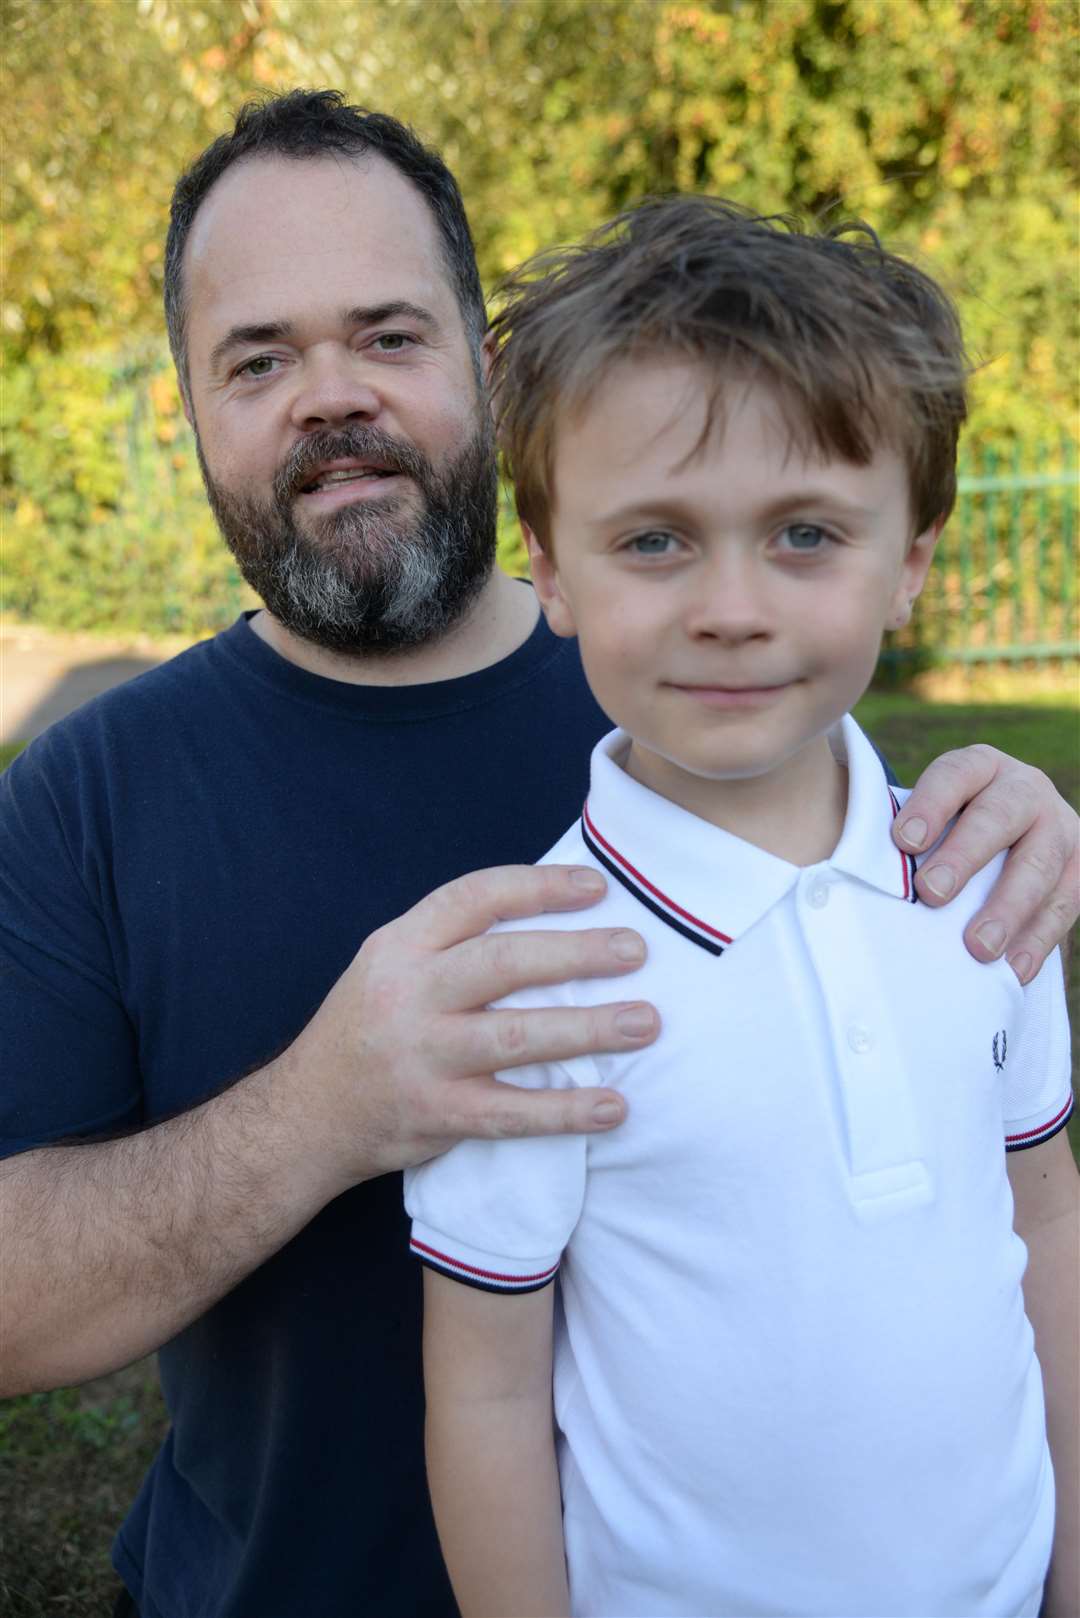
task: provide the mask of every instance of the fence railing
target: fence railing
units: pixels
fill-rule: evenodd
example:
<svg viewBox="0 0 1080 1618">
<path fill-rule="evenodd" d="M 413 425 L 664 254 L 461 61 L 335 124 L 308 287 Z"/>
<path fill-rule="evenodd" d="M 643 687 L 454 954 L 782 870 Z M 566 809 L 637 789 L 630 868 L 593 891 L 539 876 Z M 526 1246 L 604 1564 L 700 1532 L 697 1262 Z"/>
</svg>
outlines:
<svg viewBox="0 0 1080 1618">
<path fill-rule="evenodd" d="M 957 505 L 944 532 L 912 625 L 885 648 L 882 661 L 895 664 L 923 658 L 968 663 L 1030 660 L 1037 662 L 1080 658 L 1080 618 L 1077 595 L 1077 511 L 1080 474 L 1075 441 L 1065 439 L 1022 459 L 1019 449 L 1005 456 L 989 447 L 961 457 Z"/>
</svg>

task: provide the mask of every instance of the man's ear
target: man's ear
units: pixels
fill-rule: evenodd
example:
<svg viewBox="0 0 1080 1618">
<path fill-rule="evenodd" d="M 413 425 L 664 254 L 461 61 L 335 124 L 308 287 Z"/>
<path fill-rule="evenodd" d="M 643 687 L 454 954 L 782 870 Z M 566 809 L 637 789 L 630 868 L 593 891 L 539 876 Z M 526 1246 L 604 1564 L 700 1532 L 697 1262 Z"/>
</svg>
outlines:
<svg viewBox="0 0 1080 1618">
<path fill-rule="evenodd" d="M 892 602 L 892 608 L 887 621 L 887 627 L 894 630 L 903 627 L 910 619 L 914 603 L 923 588 L 945 520 L 940 516 L 927 529 L 912 540 L 900 571 Z"/>
<path fill-rule="evenodd" d="M 194 430 L 195 424 L 188 391 L 182 379 L 178 375 L 177 380 L 179 396 L 184 416 L 190 427 Z"/>
<path fill-rule="evenodd" d="M 541 545 L 535 534 L 527 524 L 522 521 L 522 529 L 528 550 L 533 584 L 542 610 L 553 633 L 567 639 L 576 635 L 576 627 L 571 607 L 562 592 L 557 568 L 552 558 Z"/>
</svg>

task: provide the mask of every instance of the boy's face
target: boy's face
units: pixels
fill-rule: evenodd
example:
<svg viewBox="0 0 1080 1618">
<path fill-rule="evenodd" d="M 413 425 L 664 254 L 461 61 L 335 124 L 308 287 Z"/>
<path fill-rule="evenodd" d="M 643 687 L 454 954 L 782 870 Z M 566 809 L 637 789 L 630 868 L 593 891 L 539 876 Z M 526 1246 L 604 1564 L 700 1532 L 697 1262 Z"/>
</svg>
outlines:
<svg viewBox="0 0 1080 1618">
<path fill-rule="evenodd" d="M 904 623 L 930 563 L 937 529 L 911 540 L 908 474 L 899 453 L 882 446 L 867 466 L 805 454 L 792 444 L 773 390 L 735 379 L 724 388 L 714 430 L 701 442 L 711 376 L 694 361 L 660 357 L 621 363 L 556 438 L 551 544 L 546 555 L 530 535 L 534 577 L 544 610 L 555 633 L 578 636 L 589 682 L 604 711 L 633 737 L 632 773 L 673 800 L 695 808 L 704 783 L 774 775 L 805 781 L 809 750 L 827 751 L 826 733 L 862 694 L 872 677 L 883 629 Z"/>
</svg>

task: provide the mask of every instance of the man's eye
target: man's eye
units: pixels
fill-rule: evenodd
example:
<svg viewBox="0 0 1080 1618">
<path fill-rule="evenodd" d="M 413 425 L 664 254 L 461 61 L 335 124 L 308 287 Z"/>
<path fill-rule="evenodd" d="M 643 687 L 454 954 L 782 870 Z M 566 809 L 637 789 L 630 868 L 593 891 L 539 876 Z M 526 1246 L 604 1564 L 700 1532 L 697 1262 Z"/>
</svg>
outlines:
<svg viewBox="0 0 1080 1618">
<path fill-rule="evenodd" d="M 274 356 L 262 355 L 254 357 L 240 366 L 236 374 L 240 376 L 246 375 L 257 378 L 272 374 L 271 368 L 278 363 Z"/>
<path fill-rule="evenodd" d="M 382 352 L 392 353 L 401 352 L 407 347 L 415 344 L 416 339 L 408 334 L 396 332 L 379 334 L 374 343 L 380 347 Z"/>
<path fill-rule="evenodd" d="M 632 537 L 627 548 L 635 554 L 643 556 L 661 556 L 673 553 L 679 543 L 675 536 L 665 531 L 652 531 Z"/>
<path fill-rule="evenodd" d="M 830 538 L 827 531 L 815 524 L 807 523 L 794 523 L 786 526 L 781 532 L 780 538 L 786 549 L 792 552 L 811 553 L 823 548 Z"/>
</svg>

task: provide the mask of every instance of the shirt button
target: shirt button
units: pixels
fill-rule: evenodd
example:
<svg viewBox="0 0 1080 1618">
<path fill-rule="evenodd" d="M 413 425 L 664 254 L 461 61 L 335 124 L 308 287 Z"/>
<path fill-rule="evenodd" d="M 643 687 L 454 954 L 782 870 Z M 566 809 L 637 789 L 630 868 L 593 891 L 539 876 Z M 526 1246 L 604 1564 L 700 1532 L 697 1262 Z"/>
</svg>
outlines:
<svg viewBox="0 0 1080 1618">
<path fill-rule="evenodd" d="M 822 909 L 828 904 L 829 896 L 828 884 L 821 882 L 817 882 L 809 889 L 807 897 L 809 905 L 816 909 Z"/>
<path fill-rule="evenodd" d="M 871 1032 L 858 1025 L 852 1025 L 848 1030 L 847 1035 L 848 1045 L 855 1054 L 865 1054 L 873 1048 L 874 1038 Z"/>
</svg>

